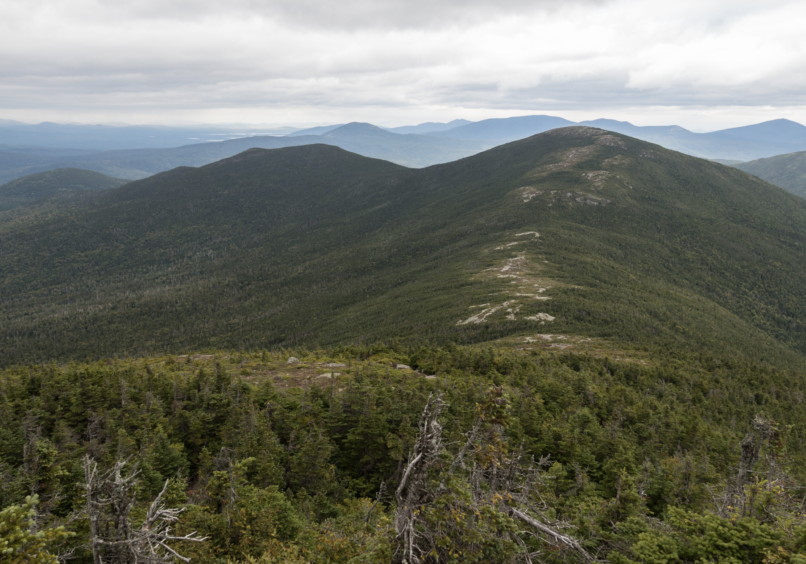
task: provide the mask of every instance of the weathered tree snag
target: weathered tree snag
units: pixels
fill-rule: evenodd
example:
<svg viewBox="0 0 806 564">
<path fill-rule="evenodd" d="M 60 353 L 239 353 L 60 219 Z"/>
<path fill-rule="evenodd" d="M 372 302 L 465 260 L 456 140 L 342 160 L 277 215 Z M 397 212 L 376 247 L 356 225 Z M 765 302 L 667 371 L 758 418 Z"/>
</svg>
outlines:
<svg viewBox="0 0 806 564">
<path fill-rule="evenodd" d="M 559 522 L 551 523 L 532 515 L 540 514 L 542 505 L 537 490 L 542 482 L 541 469 L 549 464 L 548 456 L 536 462 L 531 456 L 524 460 L 523 446 L 509 454 L 506 437 L 507 403 L 501 388 L 492 388 L 484 403 L 477 405 L 478 415 L 458 452 L 450 459 L 442 439 L 442 427 L 438 419 L 445 404 L 440 394 L 430 395 L 419 421 L 419 433 L 395 494 L 396 499 L 395 528 L 398 545 L 392 561 L 399 564 L 417 564 L 425 561 L 437 563 L 468 551 L 483 550 L 502 542 L 517 545 L 518 549 L 508 555 L 506 562 L 530 562 L 541 554 L 530 539 L 538 539 L 554 548 L 566 549 L 580 561 L 593 562 L 594 558 L 577 540 L 560 531 L 570 528 L 570 524 Z M 520 531 L 514 526 L 516 520 L 525 525 Z M 501 523 L 510 520 L 508 526 Z"/>
<path fill-rule="evenodd" d="M 85 486 L 87 503 L 86 507 L 90 523 L 91 548 L 93 556 L 93 564 L 160 564 L 172 562 L 177 558 L 187 563 L 190 559 L 182 556 L 166 543 L 173 541 L 185 541 L 200 542 L 207 539 L 198 537 L 195 532 L 179 537 L 170 534 L 170 524 L 176 521 L 183 509 L 166 508 L 163 499 L 169 482 L 167 479 L 161 492 L 150 505 L 145 519 L 137 529 L 132 526 L 130 513 L 135 504 L 134 487 L 137 483 L 138 470 L 134 465 L 125 478 L 122 471 L 127 461 L 118 460 L 113 468 L 99 475 L 97 463 L 87 456 L 84 460 Z"/>
<path fill-rule="evenodd" d="M 593 560 L 592 556 L 582 547 L 578 541 L 553 529 L 514 507 L 509 507 L 509 513 L 520 520 L 539 531 L 548 537 L 550 541 L 571 548 L 580 554 L 584 560 L 589 562 Z"/>
<path fill-rule="evenodd" d="M 415 528 L 417 520 L 416 507 L 430 494 L 427 482 L 427 473 L 442 451 L 442 427 L 437 419 L 445 405 L 440 394 L 429 396 L 419 423 L 419 434 L 396 492 L 397 509 L 395 517 L 395 528 L 402 552 L 398 561 L 410 564 L 421 562 L 414 542 L 417 535 Z"/>
<path fill-rule="evenodd" d="M 783 447 L 782 438 L 774 420 L 757 415 L 751 422 L 752 428 L 740 443 L 740 459 L 735 475 L 720 487 L 706 486 L 712 497 L 716 513 L 722 517 L 759 517 L 758 511 L 766 511 L 756 503 L 760 492 L 771 490 L 778 487 L 786 491 L 791 483 L 787 468 L 793 461 L 786 456 Z M 793 504 L 793 498 L 788 493 L 776 501 L 779 509 L 789 505 L 789 510 L 798 511 L 795 507 L 800 506 L 801 500 Z"/>
</svg>

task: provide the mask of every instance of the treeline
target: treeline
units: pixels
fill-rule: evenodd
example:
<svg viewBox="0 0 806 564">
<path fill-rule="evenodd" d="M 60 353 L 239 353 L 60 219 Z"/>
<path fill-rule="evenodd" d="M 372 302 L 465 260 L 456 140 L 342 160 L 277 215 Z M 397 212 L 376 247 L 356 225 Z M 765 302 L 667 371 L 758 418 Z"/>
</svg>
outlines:
<svg viewBox="0 0 806 564">
<path fill-rule="evenodd" d="M 53 554 L 74 562 L 93 562 L 93 551 L 105 561 L 129 562 L 157 532 L 152 503 L 157 497 L 164 511 L 182 509 L 168 536 L 208 537 L 202 542 L 166 540 L 165 545 L 196 562 L 535 562 L 607 560 L 613 562 L 803 562 L 806 554 L 802 483 L 806 459 L 803 377 L 755 363 L 701 355 L 630 363 L 579 355 L 489 347 L 405 347 L 382 345 L 311 351 L 259 351 L 14 367 L 0 373 L 0 484 L 1 531 L 18 543 L 0 554 L 0 562 L 11 562 L 25 551 Z M 157 545 L 155 556 L 169 562 L 173 556 Z M 119 505 L 130 507 L 122 521 Z"/>
</svg>

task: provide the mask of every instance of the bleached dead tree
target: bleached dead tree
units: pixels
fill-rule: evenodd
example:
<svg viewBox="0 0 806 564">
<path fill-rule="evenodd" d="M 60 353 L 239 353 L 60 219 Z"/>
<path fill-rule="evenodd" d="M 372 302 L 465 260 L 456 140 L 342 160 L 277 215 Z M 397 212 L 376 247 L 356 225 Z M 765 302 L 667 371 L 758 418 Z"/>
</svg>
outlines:
<svg viewBox="0 0 806 564">
<path fill-rule="evenodd" d="M 419 562 L 423 549 L 417 541 L 418 508 L 428 498 L 432 497 L 428 482 L 428 470 L 436 461 L 443 448 L 442 441 L 442 427 L 437 420 L 445 404 L 441 394 L 430 395 L 420 419 L 418 436 L 395 495 L 397 503 L 395 518 L 395 526 L 401 554 L 400 561 L 409 564 Z"/>
<path fill-rule="evenodd" d="M 595 559 L 579 542 L 565 531 L 572 528 L 570 524 L 546 518 L 536 489 L 542 482 L 542 468 L 550 464 L 548 456 L 536 462 L 532 457 L 524 457 L 522 447 L 512 454 L 508 452 L 505 430 L 507 404 L 501 388 L 493 388 L 481 407 L 472 428 L 465 435 L 465 440 L 455 455 L 448 455 L 442 436 L 443 428 L 438 419 L 445 405 L 441 394 L 430 395 L 420 418 L 418 436 L 396 493 L 395 527 L 398 545 L 393 561 L 403 564 L 415 564 L 427 561 L 437 561 L 445 539 L 461 538 L 461 527 L 471 528 L 477 525 L 480 512 L 491 508 L 523 526 L 517 533 L 505 532 L 495 533 L 523 548 L 516 559 L 530 563 L 541 554 L 528 539 L 535 538 L 557 550 L 566 550 L 578 560 L 591 563 Z M 456 519 L 443 519 L 438 524 L 426 517 L 429 509 L 437 504 L 449 505 L 453 515 L 464 514 L 468 522 L 461 523 Z M 452 501 L 448 482 L 458 475 L 469 485 L 469 500 Z M 438 534 L 444 538 L 441 544 L 437 539 Z"/>
<path fill-rule="evenodd" d="M 99 473 L 97 463 L 88 456 L 84 460 L 86 509 L 90 522 L 90 542 L 94 564 L 161 564 L 174 562 L 176 558 L 187 563 L 190 559 L 179 555 L 168 543 L 175 541 L 201 542 L 207 539 L 196 536 L 195 532 L 182 536 L 171 535 L 171 524 L 177 521 L 183 509 L 167 508 L 163 498 L 168 486 L 168 479 L 159 494 L 150 505 L 145 518 L 139 527 L 133 525 L 130 514 L 136 503 L 134 488 L 138 481 L 139 470 L 133 464 L 125 478 L 122 472 L 128 461 L 117 460 L 112 469 Z"/>
<path fill-rule="evenodd" d="M 711 494 L 717 514 L 725 518 L 736 517 L 754 517 L 763 522 L 776 520 L 786 515 L 791 522 L 806 522 L 803 516 L 804 497 L 802 489 L 790 475 L 789 468 L 794 462 L 786 453 L 783 437 L 775 421 L 756 414 L 751 423 L 751 428 L 740 443 L 740 453 L 739 462 L 734 475 L 724 483 L 715 487 L 706 486 Z"/>
</svg>

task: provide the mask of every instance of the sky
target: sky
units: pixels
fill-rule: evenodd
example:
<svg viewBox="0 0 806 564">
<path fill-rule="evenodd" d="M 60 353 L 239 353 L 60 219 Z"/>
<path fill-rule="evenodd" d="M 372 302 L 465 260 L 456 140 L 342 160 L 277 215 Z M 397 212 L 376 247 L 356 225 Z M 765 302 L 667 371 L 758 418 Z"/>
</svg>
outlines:
<svg viewBox="0 0 806 564">
<path fill-rule="evenodd" d="M 472 120 L 533 114 L 558 115 L 574 121 L 604 117 L 630 121 L 638 125 L 679 125 L 700 132 L 784 118 L 806 124 L 806 1 L 744 0 L 630 0 L 339 0 L 1 0 L 0 5 L 0 118 L 31 122 L 124 123 L 139 124 L 236 123 L 306 125 L 365 121 L 386 127 L 462 118 Z"/>
</svg>

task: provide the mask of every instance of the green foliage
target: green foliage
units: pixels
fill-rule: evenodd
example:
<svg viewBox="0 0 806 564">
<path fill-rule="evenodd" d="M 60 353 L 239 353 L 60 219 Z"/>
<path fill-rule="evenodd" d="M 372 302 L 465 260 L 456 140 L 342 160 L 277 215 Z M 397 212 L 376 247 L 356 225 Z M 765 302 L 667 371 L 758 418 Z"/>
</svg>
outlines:
<svg viewBox="0 0 806 564">
<path fill-rule="evenodd" d="M 709 562 L 744 563 L 749 564 L 763 562 L 769 555 L 782 554 L 777 548 L 783 548 L 787 554 L 787 562 L 806 561 L 806 555 L 793 555 L 781 545 L 782 534 L 768 524 L 760 523 L 753 518 L 731 519 L 722 518 L 711 513 L 697 514 L 678 508 L 670 508 L 667 524 L 668 529 L 641 533 L 632 548 L 637 563 L 656 564 Z M 631 560 L 616 559 L 625 563 Z"/>
<path fill-rule="evenodd" d="M 7 211 L 32 202 L 67 192 L 85 190 L 105 190 L 121 186 L 130 181 L 111 177 L 94 171 L 75 168 L 62 168 L 43 172 L 31 174 L 0 185 L 0 212 Z"/>
<path fill-rule="evenodd" d="M 806 197 L 806 152 L 803 151 L 770 157 L 732 165 L 736 168 L 752 174 L 801 197 Z"/>
<path fill-rule="evenodd" d="M 634 547 L 643 533 L 667 545 L 654 522 L 666 523 L 678 508 L 699 516 L 713 509 L 712 492 L 722 492 L 734 475 L 742 440 L 758 413 L 777 422 L 776 442 L 764 447 L 760 466 L 768 454 L 788 470 L 786 493 L 773 488 L 747 489 L 746 519 L 754 519 L 780 538 L 766 548 L 798 554 L 802 549 L 782 531 L 799 530 L 799 516 L 788 508 L 799 504 L 805 461 L 806 414 L 793 399 L 804 393 L 801 374 L 760 364 L 702 355 L 659 357 L 645 364 L 508 347 L 407 347 L 386 345 L 311 351 L 219 351 L 205 357 L 162 357 L 20 367 L 0 371 L 0 407 L 5 423 L 0 439 L 0 470 L 12 479 L 2 485 L 5 505 L 20 504 L 31 485 L 39 488 L 46 523 L 55 523 L 84 504 L 80 459 L 88 453 L 107 468 L 119 457 L 136 456 L 143 470 L 139 500 L 151 499 L 167 477 L 169 506 L 186 505 L 176 532 L 197 531 L 211 540 L 181 545 L 181 553 L 205 562 L 256 561 L 388 562 L 395 547 L 391 500 L 417 435 L 417 423 L 428 395 L 440 388 L 448 405 L 441 417 L 448 451 L 455 453 L 476 421 L 483 422 L 486 448 L 475 453 L 471 463 L 487 468 L 522 451 L 523 460 L 549 458 L 532 492 L 543 502 L 545 519 L 567 522 L 589 551 L 635 559 Z M 473 484 L 460 472 L 445 481 L 446 492 L 423 515 L 440 540 L 440 558 L 487 561 L 496 553 L 516 562 L 525 549 L 506 539 L 513 524 L 504 499 L 477 506 L 467 500 Z M 69 527 L 80 536 L 74 545 L 86 543 L 87 523 L 79 519 Z M 316 378 L 332 362 L 343 363 L 338 378 Z M 537 541 L 528 550 L 541 551 L 547 559 L 554 551 Z M 418 371 L 394 369 L 395 363 L 406 363 Z M 292 354 L 302 361 L 294 366 L 284 362 Z M 767 390 L 763 405 L 759 403 L 759 390 Z M 439 373 L 437 379 L 426 379 L 422 373 Z M 380 503 L 369 501 L 382 491 Z"/>
<path fill-rule="evenodd" d="M 446 483 L 448 492 L 440 497 L 424 511 L 423 520 L 435 534 L 435 545 L 428 557 L 434 560 L 454 563 L 467 562 L 511 562 L 515 555 L 519 554 L 524 550 L 507 534 L 517 532 L 519 528 L 515 521 L 496 507 L 503 499 L 491 499 L 489 504 L 476 506 L 472 503 L 470 490 L 472 486 L 464 480 L 450 479 Z"/>
<path fill-rule="evenodd" d="M 22 505 L 12 505 L 0 511 L 0 563 L 7 564 L 56 564 L 59 560 L 48 551 L 65 539 L 71 537 L 74 533 L 67 532 L 61 527 L 44 529 L 37 531 L 35 523 L 36 509 L 39 502 L 38 497 L 36 495 L 26 497 Z"/>
<path fill-rule="evenodd" d="M 183 520 L 181 530 L 184 534 L 194 531 L 209 537 L 208 541 L 183 548 L 185 555 L 206 562 L 229 558 L 238 559 L 261 556 L 275 541 L 294 541 L 302 523 L 290 503 L 274 486 L 263 489 L 239 482 L 235 488 L 236 501 L 230 506 L 219 497 L 211 499 L 211 503 L 206 506 L 193 506 Z M 228 478 L 217 473 L 211 485 L 212 495 L 220 495 L 221 479 L 229 485 Z"/>
</svg>

